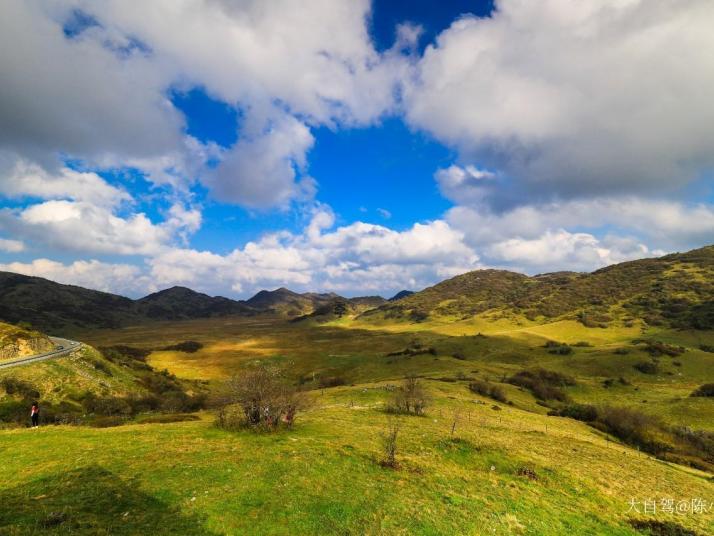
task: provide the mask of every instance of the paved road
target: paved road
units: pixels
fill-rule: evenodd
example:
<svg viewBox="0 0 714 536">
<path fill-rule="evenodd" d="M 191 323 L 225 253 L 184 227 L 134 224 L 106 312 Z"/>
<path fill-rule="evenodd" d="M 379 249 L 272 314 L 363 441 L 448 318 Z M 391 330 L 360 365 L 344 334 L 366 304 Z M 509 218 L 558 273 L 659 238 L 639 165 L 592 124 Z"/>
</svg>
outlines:
<svg viewBox="0 0 714 536">
<path fill-rule="evenodd" d="M 55 345 L 55 349 L 46 353 L 15 359 L 11 361 L 0 362 L 0 369 L 13 367 L 65 356 L 80 348 L 82 343 L 61 338 L 55 337 L 50 337 L 50 339 Z"/>
</svg>

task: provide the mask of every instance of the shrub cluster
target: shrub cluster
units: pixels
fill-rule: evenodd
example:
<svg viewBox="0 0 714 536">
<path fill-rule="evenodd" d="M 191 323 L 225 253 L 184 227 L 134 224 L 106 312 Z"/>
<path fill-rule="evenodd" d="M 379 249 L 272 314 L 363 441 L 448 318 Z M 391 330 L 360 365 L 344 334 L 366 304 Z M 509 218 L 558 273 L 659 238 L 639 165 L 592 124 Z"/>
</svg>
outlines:
<svg viewBox="0 0 714 536">
<path fill-rule="evenodd" d="M 659 366 L 656 362 L 652 361 L 641 361 L 633 365 L 633 368 L 644 374 L 653 375 L 659 373 Z"/>
<path fill-rule="evenodd" d="M 281 371 L 261 365 L 235 376 L 226 382 L 221 390 L 216 396 L 214 403 L 218 411 L 217 418 L 217 425 L 222 428 L 232 430 L 246 427 L 259 430 L 273 430 L 283 426 L 292 426 L 299 411 L 307 407 L 308 401 L 304 394 L 286 381 Z"/>
<path fill-rule="evenodd" d="M 469 384 L 469 389 L 473 392 L 493 399 L 504 403 L 508 403 L 505 390 L 500 386 L 491 383 L 487 381 L 475 380 Z"/>
<path fill-rule="evenodd" d="M 573 349 L 569 345 L 565 343 L 561 343 L 554 341 L 547 341 L 544 346 L 550 354 L 561 355 L 569 355 L 573 353 Z"/>
<path fill-rule="evenodd" d="M 687 350 L 684 347 L 671 345 L 660 341 L 649 341 L 635 340 L 634 343 L 639 344 L 644 343 L 644 348 L 642 349 L 653 357 L 659 357 L 665 355 L 671 357 L 676 357 L 682 354 Z"/>
<path fill-rule="evenodd" d="M 321 377 L 319 380 L 319 386 L 322 388 L 328 388 L 346 385 L 346 379 L 340 376 L 328 376 L 326 377 Z"/>
<path fill-rule="evenodd" d="M 195 341 L 185 341 L 176 344 L 167 346 L 162 349 L 165 351 L 176 351 L 188 353 L 194 353 L 203 348 L 203 344 L 199 342 Z"/>
<path fill-rule="evenodd" d="M 4 377 L 0 382 L 0 387 L 2 387 L 8 395 L 14 396 L 19 396 L 26 400 L 33 399 L 38 399 L 40 395 L 39 391 L 31 384 L 25 381 L 11 377 Z"/>
<path fill-rule="evenodd" d="M 423 415 L 430 402 L 430 397 L 417 377 L 413 376 L 408 376 L 401 385 L 394 390 L 392 398 L 386 407 L 386 411 L 390 413 L 418 415 Z"/>
<path fill-rule="evenodd" d="M 538 399 L 544 401 L 554 400 L 564 402 L 570 398 L 560 389 L 564 387 L 576 385 L 575 380 L 571 377 L 557 372 L 539 368 L 535 369 L 525 370 L 519 372 L 507 379 L 508 383 L 527 389 Z"/>
<path fill-rule="evenodd" d="M 703 384 L 693 392 L 690 396 L 695 397 L 714 397 L 714 383 L 710 383 L 708 384 Z"/>
<path fill-rule="evenodd" d="M 118 346 L 100 347 L 99 349 L 103 356 L 109 361 L 117 365 L 132 369 L 138 371 L 152 371 L 151 366 L 146 363 L 146 359 L 151 352 L 150 350 L 134 348 L 129 346 L 117 345 Z"/>
</svg>

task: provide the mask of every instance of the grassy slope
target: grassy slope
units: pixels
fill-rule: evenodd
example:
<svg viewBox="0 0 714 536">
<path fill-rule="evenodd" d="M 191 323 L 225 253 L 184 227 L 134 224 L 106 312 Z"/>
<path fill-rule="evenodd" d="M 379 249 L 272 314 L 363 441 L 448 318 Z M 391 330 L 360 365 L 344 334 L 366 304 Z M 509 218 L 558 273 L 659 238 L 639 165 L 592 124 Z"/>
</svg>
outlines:
<svg viewBox="0 0 714 536">
<path fill-rule="evenodd" d="M 699 344 L 714 344 L 714 333 L 710 331 L 677 331 L 639 327 L 587 328 L 574 321 L 563 321 L 542 325 L 526 321 L 519 325 L 503 320 L 489 322 L 479 318 L 458 324 L 435 321 L 406 324 L 399 322 L 375 324 L 344 319 L 330 325 L 294 324 L 278 319 L 256 318 L 233 318 L 161 324 L 85 334 L 85 338 L 96 345 L 127 344 L 150 347 L 163 346 L 189 339 L 203 342 L 206 347 L 193 354 L 174 352 L 153 352 L 148 361 L 157 369 L 167 368 L 178 376 L 190 379 L 219 379 L 227 377 L 255 359 L 269 359 L 289 369 L 296 378 L 342 377 L 349 383 L 399 379 L 409 372 L 434 377 L 463 375 L 496 381 L 525 367 L 541 366 L 576 376 L 579 386 L 568 391 L 577 402 L 601 404 L 608 403 L 630 406 L 660 416 L 671 424 L 714 430 L 712 401 L 687 396 L 699 385 L 714 381 L 714 354 L 698 350 Z M 676 359 L 660 358 L 661 374 L 650 376 L 637 372 L 631 365 L 650 358 L 641 348 L 630 343 L 640 337 L 686 346 L 688 351 Z M 542 346 L 547 339 L 573 343 L 586 340 L 593 347 L 575 348 L 571 356 L 550 355 Z M 390 357 L 385 354 L 403 349 L 415 340 L 437 349 L 437 356 L 428 354 L 406 357 Z M 530 395 L 505 384 L 511 396 L 520 400 L 523 408 L 544 412 Z M 604 379 L 622 377 L 631 382 L 631 386 L 602 387 Z M 629 348 L 629 355 L 615 355 L 617 348 Z M 464 354 L 466 360 L 454 359 L 454 353 Z M 675 360 L 681 363 L 680 368 L 673 365 Z"/>
<path fill-rule="evenodd" d="M 377 408 L 385 392 L 367 387 L 328 390 L 294 430 L 266 436 L 218 431 L 208 421 L 159 425 L 137 425 L 101 430 L 59 427 L 0 433 L 0 533 L 29 534 L 55 518 L 64 521 L 42 533 L 105 534 L 412 534 L 555 534 L 636 535 L 627 524 L 629 499 L 667 498 L 711 498 L 714 486 L 699 472 L 656 461 L 629 449 L 606 442 L 599 434 L 579 423 L 563 419 L 548 418 L 510 408 L 495 412 L 459 385 L 434 382 L 429 387 L 439 400 L 428 416 L 404 419 L 399 471 L 379 467 L 379 436 L 386 418 Z M 705 534 L 714 530 L 712 513 L 666 517 Z M 462 411 L 454 439 L 449 435 L 454 409 Z M 527 466 L 536 470 L 537 481 L 517 475 L 518 469 Z"/>
<path fill-rule="evenodd" d="M 18 327 L 13 325 L 0 322 L 0 360 L 5 359 L 12 359 L 50 350 L 53 346 L 50 340 L 43 334 L 39 332 Z"/>
<path fill-rule="evenodd" d="M 427 319 L 458 323 L 488 312 L 491 316 L 517 321 L 527 318 L 541 322 L 550 322 L 556 319 L 580 319 L 587 325 L 627 325 L 634 319 L 642 319 L 653 325 L 714 329 L 714 245 L 681 254 L 675 254 L 655 259 L 643 259 L 610 266 L 588 274 L 562 272 L 531 277 L 501 270 L 478 270 L 454 277 L 401 300 L 387 304 L 363 315 L 366 322 L 423 320 Z"/>
<path fill-rule="evenodd" d="M 41 392 L 43 401 L 54 402 L 77 400 L 85 391 L 100 395 L 123 396 L 130 393 L 144 392 L 137 385 L 134 377 L 125 368 L 117 366 L 103 358 L 101 354 L 91 347 L 85 346 L 80 351 L 70 356 L 48 360 L 37 363 L 0 370 L 0 378 L 10 377 L 30 383 Z M 110 371 L 111 375 L 95 367 L 95 363 L 102 363 L 102 367 Z"/>
<path fill-rule="evenodd" d="M 582 423 L 548 416 L 528 392 L 503 385 L 516 406 L 494 411 L 490 402 L 468 392 L 467 381 L 435 381 L 439 378 L 478 377 L 495 381 L 526 366 L 542 366 L 576 375 L 579 385 L 567 391 L 577 401 L 635 406 L 678 424 L 714 430 L 712 400 L 687 397 L 698 384 L 714 380 L 714 355 L 696 350 L 701 343 L 714 344 L 713 332 L 683 332 L 641 327 L 588 328 L 568 320 L 544 325 L 526 320 L 490 320 L 479 317 L 458 323 L 438 321 L 411 323 L 382 321 L 379 325 L 345 318 L 328 325 L 289 322 L 276 318 L 232 318 L 152 324 L 138 327 L 85 333 L 81 339 L 96 345 L 126 344 L 154 348 L 193 339 L 206 344 L 198 353 L 154 352 L 148 362 L 187 378 L 218 379 L 226 377 L 257 358 L 281 363 L 297 377 L 341 376 L 359 385 L 316 391 L 317 406 L 302 418 L 295 430 L 266 436 L 215 430 L 208 416 L 202 421 L 161 425 L 135 425 L 103 430 L 64 427 L 0 432 L 0 504 L 13 505 L 0 513 L 0 525 L 19 525 L 14 534 L 27 534 L 53 512 L 67 512 L 58 533 L 80 520 L 79 534 L 124 533 L 228 534 L 420 533 L 425 534 L 637 534 L 627 525 L 629 500 L 714 498 L 714 485 L 707 474 L 652 459 L 612 441 Z M 426 417 L 405 419 L 400 471 L 379 467 L 379 434 L 384 431 L 386 417 L 379 409 L 388 393 L 370 382 L 392 382 L 413 371 L 425 376 L 437 404 Z M 663 375 L 649 376 L 636 372 L 631 364 L 648 356 L 629 342 L 639 336 L 687 346 L 680 368 L 671 365 L 672 358 L 662 358 Z M 714 513 L 668 517 L 703 534 L 714 532 Z M 541 345 L 548 339 L 594 344 L 569 356 L 550 355 Z M 436 350 L 438 355 L 386 356 L 417 341 Z M 602 379 L 624 375 L 634 385 L 603 388 Z M 539 479 L 534 482 L 516 473 L 525 465 L 534 467 Z M 455 443 L 448 434 L 456 409 L 460 414 Z M 615 348 L 630 347 L 630 355 L 615 355 Z M 80 379 L 67 377 L 67 386 Z M 63 366 L 60 360 L 44 366 Z"/>
</svg>

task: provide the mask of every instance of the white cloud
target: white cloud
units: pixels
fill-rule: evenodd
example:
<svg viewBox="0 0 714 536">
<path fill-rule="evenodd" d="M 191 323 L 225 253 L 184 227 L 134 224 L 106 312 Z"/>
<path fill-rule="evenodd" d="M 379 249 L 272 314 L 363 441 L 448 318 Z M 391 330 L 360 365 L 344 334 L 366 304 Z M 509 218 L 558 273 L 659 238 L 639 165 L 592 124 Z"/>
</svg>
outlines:
<svg viewBox="0 0 714 536">
<path fill-rule="evenodd" d="M 303 176 L 305 157 L 313 142 L 310 127 L 370 124 L 395 106 L 395 87 L 409 66 L 402 52 L 412 50 L 417 32 L 408 26 L 401 27 L 395 48 L 382 54 L 375 52 L 367 28 L 369 0 L 310 0 L 298 3 L 285 1 L 158 0 L 136 7 L 120 1 L 91 2 L 76 0 L 48 4 L 10 0 L 0 5 L 0 68 L 4 74 L 0 92 L 0 147 L 56 172 L 59 155 L 82 160 L 89 167 L 139 167 L 154 182 L 184 189 L 195 180 L 206 181 L 218 199 L 251 207 L 283 206 L 293 199 L 309 199 L 315 190 L 315 179 Z M 201 87 L 210 95 L 240 110 L 241 122 L 239 142 L 227 152 L 211 144 L 204 145 L 184 133 L 184 119 L 167 97 L 169 91 Z M 82 12 L 95 22 L 67 37 L 62 26 Z M 206 167 L 208 161 L 219 161 L 214 173 Z"/>
<path fill-rule="evenodd" d="M 564 201 L 523 206 L 495 213 L 486 207 L 455 207 L 448 212 L 446 219 L 451 225 L 465 233 L 470 244 L 479 246 L 505 240 L 514 237 L 529 239 L 537 238 L 548 230 L 580 228 L 595 231 L 611 227 L 617 228 L 621 234 L 629 234 L 638 236 L 658 249 L 686 249 L 709 243 L 714 235 L 714 206 L 707 204 L 690 204 L 674 201 L 653 200 L 627 196 Z"/>
<path fill-rule="evenodd" d="M 375 292 L 387 293 L 407 287 L 416 288 L 430 284 L 438 279 L 479 267 L 476 253 L 463 243 L 463 235 L 441 220 L 417 225 L 401 233 L 382 226 L 358 222 L 331 230 L 335 217 L 323 206 L 313 216 L 303 233 L 297 235 L 285 232 L 268 235 L 224 256 L 187 249 L 176 249 L 165 252 L 149 260 L 152 278 L 160 287 L 178 283 L 197 286 L 207 291 L 218 292 L 226 287 L 245 296 L 262 288 L 289 285 L 300 290 L 331 290 L 356 294 Z"/>
<path fill-rule="evenodd" d="M 633 240 L 607 237 L 601 240 L 589 233 L 573 233 L 560 229 L 553 231 L 548 230 L 538 237 L 532 239 L 512 238 L 493 244 L 486 248 L 485 255 L 494 261 L 523 267 L 527 272 L 559 270 L 588 271 L 627 260 L 638 259 L 663 252 L 652 252 L 644 245 Z"/>
<path fill-rule="evenodd" d="M 709 0 L 663 1 L 637 0 L 549 0 L 543 3 L 526 0 L 500 0 L 492 18 L 461 18 L 439 36 L 436 46 L 428 46 L 412 80 L 405 85 L 405 104 L 407 120 L 459 149 L 463 161 L 480 163 L 513 179 L 508 186 L 494 190 L 495 204 L 517 201 L 611 194 L 669 192 L 699 177 L 701 172 L 714 165 L 714 138 L 710 135 L 714 112 L 709 99 L 714 89 L 714 74 L 710 52 L 714 46 L 714 11 Z"/>
<path fill-rule="evenodd" d="M 226 155 L 217 170 L 209 175 L 207 181 L 216 196 L 222 200 L 259 208 L 286 204 L 292 199 L 299 197 L 299 184 L 295 182 L 297 171 L 306 168 L 306 152 L 314 144 L 314 139 L 308 128 L 304 124 L 289 116 L 285 116 L 263 133 L 254 138 L 242 138 Z"/>
<path fill-rule="evenodd" d="M 493 179 L 497 178 L 495 173 L 480 169 L 472 165 L 462 167 L 452 164 L 449 168 L 436 170 L 435 177 L 442 195 L 451 200 L 459 203 L 470 204 L 480 203 L 488 193 L 493 191 L 494 184 Z"/>
<path fill-rule="evenodd" d="M 22 160 L 16 160 L 7 167 L 0 167 L 0 193 L 11 198 L 18 198 L 28 196 L 47 200 L 52 199 L 67 199 L 75 201 L 85 201 L 92 204 L 107 207 L 115 206 L 123 201 L 131 201 L 131 196 L 124 190 L 110 185 L 95 173 L 77 171 L 67 168 L 60 168 L 56 174 L 51 174 L 39 165 Z M 8 155 L 7 161 L 13 159 Z"/>
<path fill-rule="evenodd" d="M 0 238 L 0 251 L 11 253 L 17 253 L 22 251 L 26 248 L 22 241 L 7 239 Z"/>
<path fill-rule="evenodd" d="M 54 163 L 58 152 L 90 160 L 111 155 L 152 156 L 172 150 L 180 145 L 183 120 L 164 95 L 167 82 L 165 70 L 149 58 L 139 54 L 123 58 L 107 48 L 101 36 L 88 34 L 82 38 L 68 39 L 63 32 L 62 24 L 73 8 L 72 3 L 52 4 L 19 0 L 7 0 L 0 5 L 0 68 L 4 74 L 0 89 L 0 145 L 46 165 Z"/>
<path fill-rule="evenodd" d="M 143 292 L 149 283 L 145 276 L 141 275 L 141 268 L 132 265 L 103 263 L 96 260 L 84 261 L 76 261 L 67 265 L 47 259 L 41 258 L 28 263 L 15 262 L 7 264 L 0 264 L 0 270 L 14 272 L 37 277 L 41 277 L 65 284 L 71 284 L 88 288 L 122 294 L 132 295 Z"/>
</svg>

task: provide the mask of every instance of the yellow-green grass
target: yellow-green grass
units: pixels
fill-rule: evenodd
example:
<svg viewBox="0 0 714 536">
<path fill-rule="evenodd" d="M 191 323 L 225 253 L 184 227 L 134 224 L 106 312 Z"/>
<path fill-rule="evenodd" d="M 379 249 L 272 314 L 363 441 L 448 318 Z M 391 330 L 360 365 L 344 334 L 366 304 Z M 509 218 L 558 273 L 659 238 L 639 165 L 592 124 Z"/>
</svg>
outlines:
<svg viewBox="0 0 714 536">
<path fill-rule="evenodd" d="M 40 332 L 26 329 L 13 325 L 0 322 L 0 361 L 9 361 L 18 358 L 23 357 L 50 350 L 53 347 L 49 338 Z"/>
<path fill-rule="evenodd" d="M 219 380 L 228 377 L 255 360 L 267 360 L 283 367 L 295 378 L 342 377 L 348 384 L 398 379 L 410 374 L 439 378 L 473 377 L 498 382 L 524 368 L 541 367 L 575 376 L 579 386 L 567 390 L 574 401 L 599 405 L 625 405 L 659 416 L 669 424 L 714 430 L 714 404 L 711 399 L 690 398 L 690 393 L 703 383 L 714 382 L 714 354 L 698 350 L 699 344 L 714 344 L 713 332 L 670 331 L 659 328 L 587 328 L 576 322 L 561 321 L 550 324 L 521 326 L 514 322 L 509 330 L 503 320 L 495 321 L 490 330 L 488 322 L 480 320 L 482 329 L 456 330 L 454 334 L 445 333 L 441 326 L 432 322 L 414 324 L 394 323 L 368 329 L 364 323 L 348 319 L 326 325 L 304 322 L 289 322 L 277 317 L 215 319 L 151 324 L 126 329 L 89 332 L 81 339 L 96 345 L 126 344 L 149 348 L 160 348 L 186 340 L 197 340 L 205 345 L 199 352 L 154 351 L 148 361 L 157 369 L 167 369 L 181 378 Z M 633 364 L 651 359 L 642 345 L 633 345 L 632 340 L 641 337 L 686 346 L 688 351 L 676 358 L 660 357 L 660 373 L 652 376 L 635 371 Z M 548 340 L 574 343 L 587 342 L 591 347 L 575 347 L 569 356 L 551 355 L 542 345 Z M 510 397 L 520 406 L 541 413 L 545 411 L 529 394 L 506 385 Z M 404 349 L 416 340 L 425 348 L 434 347 L 438 355 L 391 356 L 387 355 Z M 603 387 L 603 381 L 616 380 L 612 388 Z M 616 355 L 617 348 L 628 349 L 628 355 Z M 621 376 L 632 385 L 620 385 Z"/>
<path fill-rule="evenodd" d="M 437 403 L 425 417 L 404 417 L 399 441 L 398 470 L 381 467 L 380 433 L 384 431 L 387 417 L 379 409 L 387 393 L 376 384 L 327 390 L 324 395 L 315 394 L 315 406 L 301 417 L 293 430 L 264 435 L 247 432 L 230 433 L 216 429 L 208 415 L 201 421 L 168 424 L 132 425 L 109 429 L 58 427 L 0 432 L 0 533 L 10 534 L 122 534 L 426 534 L 635 535 L 626 521 L 633 517 L 673 521 L 706 535 L 714 531 L 714 513 L 637 515 L 628 512 L 630 501 L 659 500 L 713 499 L 714 486 L 705 474 L 653 459 L 615 443 L 582 424 L 565 419 L 544 417 L 505 406 L 501 411 L 491 410 L 491 402 L 473 396 L 460 384 L 431 382 L 427 384 Z M 518 474 L 521 468 L 533 469 L 535 480 Z M 455 413 L 459 413 L 455 434 L 450 433 Z"/>
<path fill-rule="evenodd" d="M 14 378 L 30 384 L 40 392 L 43 400 L 47 402 L 59 402 L 65 400 L 79 400 L 84 393 L 89 392 L 105 395 L 124 395 L 138 390 L 135 379 L 127 370 L 117 366 L 106 360 L 94 349 L 84 345 L 81 350 L 71 355 L 16 367 L 0 369 L 0 378 Z M 96 362 L 102 362 L 102 371 L 94 366 Z"/>
</svg>

